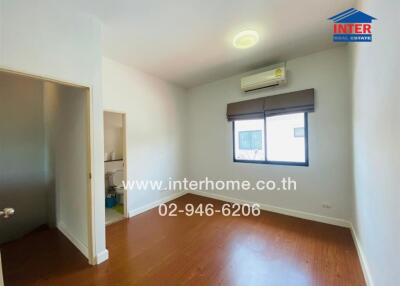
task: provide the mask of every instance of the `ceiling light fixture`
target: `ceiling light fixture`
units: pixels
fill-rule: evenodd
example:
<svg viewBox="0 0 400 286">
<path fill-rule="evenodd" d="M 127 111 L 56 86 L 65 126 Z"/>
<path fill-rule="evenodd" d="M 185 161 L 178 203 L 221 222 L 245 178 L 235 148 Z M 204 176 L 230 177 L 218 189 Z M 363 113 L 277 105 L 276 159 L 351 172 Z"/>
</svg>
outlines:
<svg viewBox="0 0 400 286">
<path fill-rule="evenodd" d="M 259 40 L 259 36 L 257 32 L 252 30 L 247 30 L 239 33 L 234 37 L 233 42 L 234 47 L 235 47 L 239 49 L 246 49 L 251 47 L 255 45 Z"/>
</svg>

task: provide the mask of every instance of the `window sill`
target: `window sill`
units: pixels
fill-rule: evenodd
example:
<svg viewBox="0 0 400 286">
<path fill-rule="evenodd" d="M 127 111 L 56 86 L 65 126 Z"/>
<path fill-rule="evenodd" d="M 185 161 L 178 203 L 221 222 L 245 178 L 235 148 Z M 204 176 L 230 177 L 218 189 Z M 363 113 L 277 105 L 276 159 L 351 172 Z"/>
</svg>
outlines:
<svg viewBox="0 0 400 286">
<path fill-rule="evenodd" d="M 264 161 L 246 160 L 240 160 L 234 159 L 233 162 L 236 163 L 246 163 L 259 164 L 270 165 L 274 165 L 293 166 L 309 167 L 309 162 L 295 162 L 277 161 Z"/>
</svg>

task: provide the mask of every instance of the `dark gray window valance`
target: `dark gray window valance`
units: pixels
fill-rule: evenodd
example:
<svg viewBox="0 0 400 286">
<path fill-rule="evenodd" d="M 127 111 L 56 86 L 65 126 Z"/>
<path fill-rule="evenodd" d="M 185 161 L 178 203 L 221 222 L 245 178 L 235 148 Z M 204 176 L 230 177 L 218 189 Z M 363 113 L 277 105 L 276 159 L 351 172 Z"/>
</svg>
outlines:
<svg viewBox="0 0 400 286">
<path fill-rule="evenodd" d="M 256 119 L 263 118 L 264 116 L 264 98 L 260 98 L 256 99 L 249 100 L 233 103 L 227 104 L 227 117 L 229 121 L 237 120 L 250 119 Z"/>
<path fill-rule="evenodd" d="M 303 112 L 314 112 L 314 89 L 309 89 L 287 93 L 273 96 L 265 97 L 264 104 L 264 111 L 266 115 L 274 115 L 290 113 Z"/>
<path fill-rule="evenodd" d="M 249 100 L 227 104 L 227 117 L 229 121 L 235 120 L 252 119 L 257 119 L 262 118 L 266 115 L 268 116 L 300 112 L 314 112 L 314 89 L 308 89 L 304 90 L 292 92 Z"/>
</svg>

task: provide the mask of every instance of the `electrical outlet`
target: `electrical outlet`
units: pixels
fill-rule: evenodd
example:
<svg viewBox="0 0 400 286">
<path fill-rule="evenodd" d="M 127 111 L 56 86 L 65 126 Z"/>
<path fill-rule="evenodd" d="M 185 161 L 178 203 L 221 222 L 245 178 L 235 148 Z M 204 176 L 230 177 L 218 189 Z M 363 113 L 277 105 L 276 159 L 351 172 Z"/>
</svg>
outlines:
<svg viewBox="0 0 400 286">
<path fill-rule="evenodd" d="M 330 209 L 331 207 L 332 206 L 328 203 L 323 203 L 322 206 L 323 208 Z"/>
</svg>

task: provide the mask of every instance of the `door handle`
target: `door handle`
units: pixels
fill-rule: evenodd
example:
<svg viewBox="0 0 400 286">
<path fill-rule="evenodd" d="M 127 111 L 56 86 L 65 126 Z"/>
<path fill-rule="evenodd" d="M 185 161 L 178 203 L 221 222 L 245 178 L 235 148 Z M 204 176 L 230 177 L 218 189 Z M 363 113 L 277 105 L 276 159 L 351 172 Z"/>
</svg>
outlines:
<svg viewBox="0 0 400 286">
<path fill-rule="evenodd" d="M 5 208 L 2 210 L 0 210 L 0 216 L 4 216 L 4 218 L 8 218 L 13 215 L 15 214 L 15 210 L 12 208 Z"/>
</svg>

